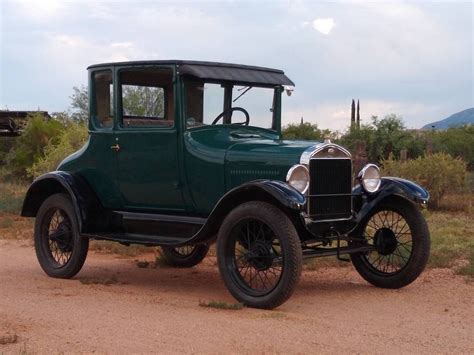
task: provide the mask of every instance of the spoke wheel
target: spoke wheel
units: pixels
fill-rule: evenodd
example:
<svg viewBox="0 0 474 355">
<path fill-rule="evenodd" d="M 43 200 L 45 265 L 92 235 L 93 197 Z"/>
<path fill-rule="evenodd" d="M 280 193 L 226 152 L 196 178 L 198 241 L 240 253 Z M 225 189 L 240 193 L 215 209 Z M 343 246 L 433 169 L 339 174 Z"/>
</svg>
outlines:
<svg viewBox="0 0 474 355">
<path fill-rule="evenodd" d="M 430 246 L 430 238 L 428 228 L 421 212 L 412 202 L 399 198 L 393 197 L 377 205 L 360 225 L 354 233 L 358 240 L 363 239 L 352 244 L 358 246 L 369 245 L 374 247 L 372 251 L 361 253 L 351 254 L 351 259 L 355 268 L 364 279 L 376 286 L 386 288 L 398 288 L 406 286 L 415 280 L 424 269 L 428 261 Z"/>
<path fill-rule="evenodd" d="M 58 278 L 71 278 L 79 272 L 83 265 L 87 256 L 89 240 L 83 237 L 79 234 L 76 214 L 69 197 L 64 194 L 56 194 L 47 198 L 40 207 L 36 216 L 34 237 L 36 254 L 40 265 L 45 272 L 50 276 Z"/>
<path fill-rule="evenodd" d="M 413 248 L 413 239 L 411 230 L 407 222 L 403 216 L 396 212 L 391 210 L 384 210 L 373 215 L 368 222 L 364 232 L 364 236 L 368 244 L 373 245 L 375 249 L 363 256 L 368 265 L 374 269 L 374 271 L 385 275 L 395 274 L 401 271 L 408 263 L 412 254 Z"/>
<path fill-rule="evenodd" d="M 72 223 L 65 211 L 59 208 L 52 208 L 45 213 L 41 229 L 42 248 L 44 248 L 45 254 L 51 258 L 51 263 L 58 268 L 64 267 L 70 261 L 74 246 L 74 241 Z"/>
<path fill-rule="evenodd" d="M 228 267 L 237 284 L 246 292 L 255 296 L 262 296 L 267 294 L 275 288 L 281 277 L 284 265 L 279 239 L 265 223 L 259 220 L 253 219 L 248 219 L 240 222 L 234 229 L 231 234 L 227 252 L 230 257 L 228 259 Z"/>
<path fill-rule="evenodd" d="M 223 222 L 219 230 L 217 242 L 217 254 L 219 269 L 223 279 L 230 293 L 240 302 L 251 307 L 269 309 L 275 308 L 285 302 L 292 294 L 300 278 L 302 266 L 302 258 L 301 243 L 294 226 L 288 216 L 275 206 L 264 202 L 251 201 L 240 205 L 230 212 Z"/>
</svg>

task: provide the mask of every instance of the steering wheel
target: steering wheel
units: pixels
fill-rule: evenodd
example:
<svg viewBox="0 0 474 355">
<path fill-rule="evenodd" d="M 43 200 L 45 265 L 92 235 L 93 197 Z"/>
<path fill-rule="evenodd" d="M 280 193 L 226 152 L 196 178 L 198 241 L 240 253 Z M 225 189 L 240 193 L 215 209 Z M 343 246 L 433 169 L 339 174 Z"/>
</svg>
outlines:
<svg viewBox="0 0 474 355">
<path fill-rule="evenodd" d="M 244 108 L 240 107 L 232 107 L 226 110 L 225 110 L 221 113 L 213 120 L 212 125 L 214 125 L 222 118 L 227 114 L 232 112 L 235 111 L 239 111 L 243 113 L 244 113 L 246 119 L 245 122 L 233 123 L 234 124 L 240 125 L 244 125 L 248 126 L 249 124 L 250 119 L 249 114 Z"/>
</svg>

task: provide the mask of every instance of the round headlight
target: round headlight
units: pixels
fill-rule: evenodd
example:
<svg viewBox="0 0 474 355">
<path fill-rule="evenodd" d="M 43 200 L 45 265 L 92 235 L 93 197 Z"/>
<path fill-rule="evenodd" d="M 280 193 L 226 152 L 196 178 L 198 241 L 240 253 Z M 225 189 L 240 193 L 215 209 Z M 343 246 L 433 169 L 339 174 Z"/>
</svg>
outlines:
<svg viewBox="0 0 474 355">
<path fill-rule="evenodd" d="M 290 185 L 303 194 L 308 190 L 309 184 L 309 172 L 307 168 L 303 165 L 298 164 L 291 167 L 287 174 L 286 180 L 288 183 Z"/>
<path fill-rule="evenodd" d="M 379 169 L 376 165 L 372 164 L 367 164 L 360 172 L 358 176 L 365 191 L 371 193 L 375 192 L 379 189 L 381 182 L 380 173 Z"/>
</svg>

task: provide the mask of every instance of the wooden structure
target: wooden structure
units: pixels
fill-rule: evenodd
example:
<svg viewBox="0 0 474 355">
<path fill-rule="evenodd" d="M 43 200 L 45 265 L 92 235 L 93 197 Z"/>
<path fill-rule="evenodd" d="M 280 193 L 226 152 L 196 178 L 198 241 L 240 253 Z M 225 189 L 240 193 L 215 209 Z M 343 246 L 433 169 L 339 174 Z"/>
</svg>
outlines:
<svg viewBox="0 0 474 355">
<path fill-rule="evenodd" d="M 29 115 L 34 114 L 39 114 L 50 119 L 50 115 L 45 111 L 18 111 L 0 110 L 0 137 L 5 136 L 9 137 L 21 135 L 20 134 L 27 122 Z"/>
</svg>

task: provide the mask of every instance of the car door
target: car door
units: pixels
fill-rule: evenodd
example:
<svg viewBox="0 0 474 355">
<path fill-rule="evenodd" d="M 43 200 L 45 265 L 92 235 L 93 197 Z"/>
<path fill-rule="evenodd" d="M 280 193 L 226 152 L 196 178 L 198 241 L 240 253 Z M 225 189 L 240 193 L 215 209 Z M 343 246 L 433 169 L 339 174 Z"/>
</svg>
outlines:
<svg viewBox="0 0 474 355">
<path fill-rule="evenodd" d="M 100 69 L 91 71 L 89 83 L 90 95 L 90 119 L 89 126 L 90 136 L 86 147 L 81 151 L 75 154 L 81 154 L 79 159 L 71 159 L 69 164 L 63 165 L 63 169 L 70 170 L 79 173 L 89 184 L 93 189 L 104 207 L 108 209 L 120 209 L 122 206 L 122 200 L 117 179 L 117 168 L 116 137 L 114 127 L 115 115 L 113 101 L 113 72 L 112 68 L 102 68 Z"/>
<path fill-rule="evenodd" d="M 118 166 L 118 177 L 124 209 L 131 211 L 160 211 L 171 212 L 184 210 L 180 179 L 180 172 L 178 166 L 178 131 L 175 119 L 175 97 L 173 81 L 173 67 L 154 67 L 122 68 L 117 69 L 118 87 L 118 123 L 116 133 L 116 138 L 119 148 L 117 152 Z"/>
</svg>

